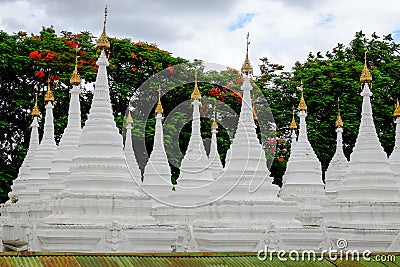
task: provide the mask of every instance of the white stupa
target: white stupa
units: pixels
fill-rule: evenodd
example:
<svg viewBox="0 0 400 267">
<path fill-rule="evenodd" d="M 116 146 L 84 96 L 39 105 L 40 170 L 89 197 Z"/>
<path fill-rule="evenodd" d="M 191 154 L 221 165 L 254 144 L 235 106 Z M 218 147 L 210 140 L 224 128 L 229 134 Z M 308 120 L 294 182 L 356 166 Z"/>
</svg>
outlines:
<svg viewBox="0 0 400 267">
<path fill-rule="evenodd" d="M 344 175 L 347 170 L 348 165 L 348 161 L 344 154 L 342 141 L 343 125 L 342 119 L 340 113 L 340 109 L 338 109 L 337 119 L 335 123 L 337 135 L 336 144 L 336 150 L 334 155 L 331 161 L 325 174 L 325 192 L 329 197 L 334 198 L 338 196 L 336 191 Z"/>
<path fill-rule="evenodd" d="M 216 113 L 214 109 L 213 120 L 212 118 L 211 129 L 211 139 L 209 157 L 210 165 L 210 169 L 212 172 L 214 179 L 216 179 L 221 175 L 223 171 L 223 167 L 218 151 L 217 141 L 218 125 L 216 121 Z"/>
<path fill-rule="evenodd" d="M 18 193 L 18 202 L 27 202 L 38 201 L 40 198 L 40 189 L 49 182 L 49 172 L 52 166 L 52 162 L 57 146 L 54 137 L 53 105 L 54 101 L 54 97 L 50 87 L 50 80 L 48 80 L 48 87 L 44 98 L 46 111 L 43 137 L 41 142 L 35 153 L 34 158 L 31 163 L 30 169 L 31 171 L 29 178 L 25 182 L 25 190 Z"/>
<path fill-rule="evenodd" d="M 8 194 L 10 198 L 2 207 L 1 213 L 2 221 L 2 240 L 19 240 L 22 246 L 17 246 L 16 249 L 27 248 L 28 238 L 26 229 L 31 226 L 31 222 L 41 216 L 41 208 L 37 201 L 32 202 L 24 201 L 24 196 L 26 199 L 26 192 L 29 190 L 31 174 L 30 169 L 31 164 L 39 147 L 39 136 L 38 129 L 39 127 L 38 120 L 40 113 L 37 102 L 37 88 L 35 94 L 36 98 L 35 103 L 31 113 L 33 120 L 31 126 L 31 133 L 28 151 L 24 160 L 19 170 L 18 177 L 13 182 L 10 193 Z M 12 243 L 8 245 L 14 246 Z"/>
<path fill-rule="evenodd" d="M 228 200 L 276 200 L 279 189 L 278 185 L 272 184 L 273 178 L 269 176 L 270 173 L 267 167 L 267 163 L 264 150 L 256 134 L 256 127 L 253 116 L 253 107 L 250 92 L 253 88 L 250 82 L 249 76 L 253 73 L 248 54 L 249 36 L 247 36 L 246 51 L 246 56 L 241 70 L 243 75 L 244 81 L 241 87 L 243 93 L 242 104 L 237 129 L 231 145 L 227 152 L 225 162 L 224 172 L 210 190 L 213 196 L 220 196 Z"/>
<path fill-rule="evenodd" d="M 70 81 L 72 88 L 70 91 L 70 98 L 67 125 L 61 138 L 53 159 L 52 167 L 49 173 L 50 178 L 49 179 L 48 184 L 44 185 L 40 192 L 41 199 L 47 200 L 53 197 L 57 193 L 61 191 L 64 188 L 63 179 L 70 174 L 70 168 L 72 164 L 72 159 L 77 156 L 79 139 L 82 132 L 81 125 L 81 120 L 80 103 L 79 99 L 81 78 L 77 70 L 78 60 L 78 56 L 76 56 L 75 68 L 71 76 Z"/>
<path fill-rule="evenodd" d="M 32 243 L 28 244 L 32 228 L 35 229 L 37 224 L 42 218 L 50 213 L 48 206 L 48 202 L 41 201 L 40 196 L 40 190 L 48 183 L 49 179 L 48 171 L 50 171 L 55 151 L 57 148 L 54 138 L 53 107 L 54 97 L 50 88 L 50 81 L 48 81 L 48 88 L 44 98 L 46 111 L 43 136 L 42 140 L 37 148 L 33 150 L 33 158 L 30 164 L 30 174 L 26 170 L 24 178 L 16 182 L 12 194 L 16 197 L 10 201 L 15 203 L 8 202 L 2 213 L 3 219 L 3 238 L 7 240 L 11 240 L 10 247 L 17 246 L 12 243 L 16 240 L 22 241 L 22 248 L 29 246 L 30 249 L 37 249 L 37 246 Z M 37 146 L 36 130 L 34 130 L 32 137 L 33 147 Z M 32 115 L 39 116 L 39 111 L 36 103 Z M 33 126 L 37 130 L 37 120 L 34 119 Z"/>
<path fill-rule="evenodd" d="M 372 82 L 372 76 L 368 70 L 366 60 L 366 48 L 364 67 L 360 79 L 362 90 L 361 95 L 363 99 L 360 124 L 358 136 L 350 158 L 348 169 L 345 173 L 337 190 L 338 197 L 333 201 L 329 201 L 323 204 L 321 212 L 323 217 L 322 224 L 327 230 L 332 241 L 341 238 L 347 239 L 348 249 L 368 249 L 372 251 L 384 251 L 391 247 L 395 246 L 397 241 L 394 237 L 400 232 L 400 224 L 398 219 L 400 215 L 400 207 L 398 179 L 391 170 L 389 161 L 379 141 L 374 124 L 372 114 L 370 86 Z"/>
<path fill-rule="evenodd" d="M 316 155 L 307 137 L 307 127 L 306 123 L 307 109 L 303 94 L 303 83 L 301 86 L 301 98 L 298 106 L 300 121 L 298 140 L 292 148 L 285 173 L 283 177 L 283 183 L 279 194 L 281 198 L 288 200 L 294 200 L 302 202 L 315 203 L 315 199 L 321 198 L 324 194 L 324 185 L 322 181 L 322 177 L 321 164 Z"/>
<path fill-rule="evenodd" d="M 392 171 L 396 173 L 400 173 L 400 105 L 398 100 L 397 100 L 395 108 L 394 114 L 393 114 L 396 126 L 395 135 L 395 146 L 389 158 L 389 160 Z"/>
<path fill-rule="evenodd" d="M 32 162 L 34 158 L 35 153 L 39 146 L 39 134 L 38 130 L 39 126 L 38 119 L 40 115 L 40 111 L 37 103 L 38 93 L 36 87 L 35 98 L 35 103 L 33 108 L 31 112 L 32 118 L 33 120 L 30 126 L 31 130 L 30 140 L 28 150 L 23 162 L 19 170 L 18 177 L 13 181 L 13 185 L 11 187 L 11 191 L 8 195 L 10 199 L 9 201 L 15 202 L 18 201 L 18 196 L 20 191 L 25 190 L 25 180 L 29 178 L 31 173 L 30 168 Z"/>
<path fill-rule="evenodd" d="M 155 111 L 156 122 L 155 129 L 153 148 L 148 161 L 145 167 L 144 172 L 144 177 L 142 186 L 145 191 L 149 194 L 153 201 L 153 206 L 159 206 L 168 201 L 168 197 L 172 192 L 173 187 L 171 181 L 171 170 L 166 153 L 164 145 L 163 124 L 162 126 L 163 112 L 163 107 L 162 107 L 160 91 L 159 92 L 159 97 Z"/>
<path fill-rule="evenodd" d="M 77 156 L 73 160 L 73 165 L 70 169 L 71 174 L 64 179 L 65 189 L 57 195 L 58 201 L 53 213 L 43 220 L 37 231 L 37 237 L 40 241 L 43 250 L 52 251 L 95 251 L 99 252 L 114 251 L 132 251 L 135 246 L 135 251 L 153 251 L 155 246 L 162 251 L 168 250 L 175 239 L 174 228 L 157 226 L 155 220 L 148 215 L 151 209 L 151 202 L 149 197 L 141 192 L 137 185 L 130 175 L 123 150 L 123 139 L 115 123 L 111 105 L 106 67 L 109 65 L 106 53 L 110 48 L 110 43 L 106 35 L 105 22 L 103 32 L 96 45 L 102 51 L 97 63 L 99 67 L 97 75 L 92 104 L 79 140 Z"/>
<path fill-rule="evenodd" d="M 368 70 L 366 62 L 366 54 L 364 68 L 361 75 L 360 80 L 363 89 L 361 93 L 363 99 L 361 117 L 361 121 L 357 138 L 353 151 L 350 156 L 349 168 L 342 180 L 342 185 L 337 189 L 340 200 L 349 199 L 364 199 L 367 194 L 370 200 L 383 200 L 392 201 L 398 198 L 397 180 L 392 173 L 387 155 L 383 149 L 378 138 L 375 127 L 372 115 L 372 109 L 370 99 L 372 95 L 370 88 L 372 81 L 372 76 Z"/>
<path fill-rule="evenodd" d="M 257 251 L 265 236 L 265 232 L 269 229 L 272 223 L 280 232 L 284 233 L 286 228 L 297 229 L 298 232 L 301 227 L 301 223 L 295 219 L 298 209 L 296 202 L 280 200 L 277 196 L 280 187 L 272 183 L 273 180 L 267 167 L 265 152 L 257 136 L 252 103 L 250 92 L 252 88 L 249 77 L 252 73 L 252 68 L 248 56 L 248 48 L 249 42 L 247 37 L 247 48 L 245 60 L 242 69 L 244 81 L 241 88 L 243 92 L 242 105 L 237 128 L 235 135 L 226 157 L 226 162 L 223 174 L 212 185 L 210 189 L 212 202 L 199 211 L 199 219 L 194 222 L 194 234 L 198 247 L 203 250 L 216 251 L 228 250 L 233 251 L 247 250 L 252 251 Z M 307 236 L 313 236 L 315 232 L 309 231 Z M 290 238 L 286 240 L 288 244 L 292 242 Z M 300 235 L 305 234 L 300 231 Z"/>
<path fill-rule="evenodd" d="M 60 220 L 64 222 L 79 223 L 99 222 L 110 223 L 112 219 L 121 222 L 132 222 L 132 215 L 136 220 L 139 213 L 143 219 L 136 222 L 151 221 L 147 214 L 149 206 L 144 204 L 134 215 L 133 211 L 136 207 L 136 201 L 147 200 L 146 196 L 141 193 L 129 174 L 124 155 L 122 137 L 115 123 L 111 105 L 106 67 L 109 65 L 105 51 L 111 47 L 106 35 L 104 26 L 103 32 L 98 41 L 97 46 L 101 53 L 96 64 L 99 66 L 93 98 L 87 121 L 86 121 L 79 139 L 77 156 L 73 160 L 73 165 L 70 169 L 71 174 L 64 181 L 65 187 L 60 196 L 61 200 L 60 204 L 64 209 Z"/>
<path fill-rule="evenodd" d="M 184 157 L 181 162 L 180 170 L 180 174 L 177 182 L 179 186 L 188 187 L 197 187 L 209 184 L 214 180 L 210 168 L 209 157 L 208 159 L 201 134 L 200 112 L 199 108 L 201 104 L 201 95 L 197 83 L 197 71 L 195 74 L 195 84 L 194 89 L 191 95 L 193 111 L 192 130 L 187 150 Z"/>
</svg>

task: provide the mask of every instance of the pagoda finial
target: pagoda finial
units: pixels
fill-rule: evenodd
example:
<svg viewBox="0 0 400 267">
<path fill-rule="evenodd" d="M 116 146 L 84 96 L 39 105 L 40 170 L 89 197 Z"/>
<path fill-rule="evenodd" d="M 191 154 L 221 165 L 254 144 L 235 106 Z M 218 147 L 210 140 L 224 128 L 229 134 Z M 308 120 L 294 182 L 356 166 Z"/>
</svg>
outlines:
<svg viewBox="0 0 400 267">
<path fill-rule="evenodd" d="M 38 104 L 38 89 L 36 86 L 35 99 L 35 103 L 33 108 L 31 112 L 31 116 L 34 117 L 38 117 L 40 116 L 40 112 L 37 102 Z"/>
<path fill-rule="evenodd" d="M 295 119 L 295 110 L 293 106 L 292 111 L 292 120 L 289 128 L 292 130 L 296 130 L 297 129 L 297 125 Z"/>
<path fill-rule="evenodd" d="M 307 106 L 305 102 L 303 93 L 304 89 L 304 85 L 302 80 L 301 82 L 301 88 L 300 86 L 301 92 L 301 97 L 298 107 L 299 111 L 307 111 Z"/>
<path fill-rule="evenodd" d="M 126 121 L 126 125 L 131 125 L 131 127 L 133 123 L 133 119 L 131 115 L 131 104 L 129 101 L 128 109 L 128 113 Z"/>
<path fill-rule="evenodd" d="M 394 118 L 397 119 L 395 118 L 400 117 L 400 106 L 399 101 L 397 98 L 395 106 L 395 110 L 393 114 Z"/>
<path fill-rule="evenodd" d="M 126 124 L 129 125 L 127 124 L 132 125 L 133 123 L 133 118 L 132 118 L 130 110 L 128 110 L 128 116 L 127 114 Z"/>
<path fill-rule="evenodd" d="M 241 71 L 242 73 L 246 75 L 253 74 L 253 69 L 249 60 L 248 52 L 249 44 L 250 44 L 249 37 L 249 33 L 247 33 L 246 40 L 247 38 L 246 45 L 246 53 L 245 60 L 242 66 Z"/>
<path fill-rule="evenodd" d="M 211 125 L 211 129 L 215 130 L 218 129 L 218 125 L 216 121 L 216 109 L 214 105 L 213 107 L 213 116 Z"/>
<path fill-rule="evenodd" d="M 340 112 L 340 100 L 338 97 L 338 113 L 337 118 L 335 124 L 336 128 L 337 127 L 343 128 L 343 123 Z"/>
<path fill-rule="evenodd" d="M 163 109 L 161 101 L 161 91 L 160 86 L 157 91 L 158 91 L 158 101 L 155 111 L 156 115 L 157 113 L 161 113 L 162 114 L 163 113 Z"/>
<path fill-rule="evenodd" d="M 110 48 L 110 43 L 107 36 L 106 31 L 106 24 L 108 11 L 107 6 L 105 6 L 104 15 L 104 21 L 103 30 L 101 35 L 97 42 L 97 48 L 101 50 L 109 50 Z"/>
<path fill-rule="evenodd" d="M 70 84 L 73 85 L 79 85 L 81 82 L 81 78 L 79 74 L 77 69 L 78 63 L 78 58 L 81 56 L 78 56 L 78 52 L 79 50 L 80 49 L 76 48 L 75 66 L 75 68 L 71 76 L 70 80 Z"/>
<path fill-rule="evenodd" d="M 363 85 L 366 83 L 369 83 L 369 85 L 372 81 L 372 76 L 368 69 L 367 64 L 367 48 L 368 47 L 364 46 L 364 65 L 360 78 L 360 84 Z"/>
<path fill-rule="evenodd" d="M 197 84 L 197 71 L 195 71 L 195 84 L 194 89 L 191 95 L 191 99 L 193 100 L 197 100 L 195 99 L 199 100 L 201 99 L 201 95 Z"/>
<path fill-rule="evenodd" d="M 50 83 L 51 81 L 49 78 L 47 81 L 48 85 L 48 86 L 44 99 L 46 105 L 49 102 L 53 103 L 55 99 L 50 87 Z"/>
</svg>

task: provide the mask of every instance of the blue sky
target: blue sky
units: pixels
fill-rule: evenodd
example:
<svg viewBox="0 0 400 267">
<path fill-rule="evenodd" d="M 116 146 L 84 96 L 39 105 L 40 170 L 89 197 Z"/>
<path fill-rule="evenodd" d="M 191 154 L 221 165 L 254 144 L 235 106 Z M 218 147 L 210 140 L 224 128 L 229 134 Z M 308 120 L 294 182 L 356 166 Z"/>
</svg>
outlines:
<svg viewBox="0 0 400 267">
<path fill-rule="evenodd" d="M 253 13 L 245 13 L 247 14 L 239 15 L 239 16 L 237 20 L 230 24 L 229 29 L 231 31 L 232 31 L 243 28 L 247 24 L 251 21 L 255 14 Z"/>
<path fill-rule="evenodd" d="M 109 11 L 107 29 L 110 36 L 123 37 L 154 43 L 178 56 L 190 59 L 200 59 L 236 68 L 240 68 L 244 58 L 247 32 L 250 32 L 251 43 L 249 52 L 251 61 L 256 70 L 260 63 L 259 58 L 267 56 L 271 62 L 284 64 L 289 70 L 296 60 L 305 61 L 309 52 L 325 52 L 340 43 L 348 44 L 360 29 L 369 36 L 375 31 L 380 36 L 393 33 L 396 40 L 400 41 L 400 4 L 398 0 L 365 1 L 353 0 L 342 1 L 326 0 L 206 0 L 198 1 L 176 0 L 154 0 L 150 1 L 128 0 L 78 0 L 28 0 L 0 0 L 0 29 L 10 32 L 23 31 L 38 33 L 42 26 L 54 25 L 56 32 L 64 30 L 75 32 L 87 30 L 98 36 L 101 32 L 104 6 L 108 3 Z"/>
</svg>

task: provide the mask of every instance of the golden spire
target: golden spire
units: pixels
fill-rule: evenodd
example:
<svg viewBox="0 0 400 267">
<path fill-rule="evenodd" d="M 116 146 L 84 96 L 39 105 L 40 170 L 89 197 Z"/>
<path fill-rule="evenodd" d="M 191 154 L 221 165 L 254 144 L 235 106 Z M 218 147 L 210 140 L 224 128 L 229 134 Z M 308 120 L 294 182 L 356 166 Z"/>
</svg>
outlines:
<svg viewBox="0 0 400 267">
<path fill-rule="evenodd" d="M 31 116 L 34 117 L 39 117 L 40 115 L 40 111 L 37 103 L 38 101 L 38 89 L 36 86 L 35 99 L 35 103 L 33 108 L 31 112 Z"/>
<path fill-rule="evenodd" d="M 44 99 L 46 105 L 48 102 L 52 102 L 53 103 L 55 99 L 50 87 L 50 79 L 47 80 L 48 85 L 48 89 L 47 89 Z"/>
<path fill-rule="evenodd" d="M 360 84 L 362 85 L 366 83 L 369 83 L 369 85 L 372 81 L 372 76 L 368 69 L 367 64 L 367 47 L 364 47 L 364 65 L 360 78 Z"/>
<path fill-rule="evenodd" d="M 337 118 L 335 124 L 336 128 L 337 127 L 343 128 L 343 124 L 340 112 L 339 97 L 338 99 L 338 113 Z"/>
<path fill-rule="evenodd" d="M 297 129 L 297 125 L 295 119 L 295 110 L 293 106 L 292 115 L 292 120 L 289 128 L 292 130 L 296 130 Z"/>
<path fill-rule="evenodd" d="M 201 96 L 197 83 L 197 71 L 195 71 L 195 84 L 194 89 L 191 95 L 191 99 L 194 100 L 201 100 Z"/>
<path fill-rule="evenodd" d="M 159 86 L 158 91 L 158 101 L 155 111 L 156 115 L 158 113 L 163 113 L 163 109 L 161 101 L 161 91 Z"/>
<path fill-rule="evenodd" d="M 79 49 L 77 47 L 76 51 L 75 66 L 75 68 L 71 76 L 70 80 L 70 84 L 73 85 L 79 85 L 81 82 L 81 78 L 77 70 L 78 62 L 78 60 L 79 56 L 77 54 Z"/>
<path fill-rule="evenodd" d="M 130 109 L 128 107 L 128 113 L 126 121 L 126 124 L 128 124 L 132 125 L 133 123 L 133 119 L 131 115 Z"/>
<path fill-rule="evenodd" d="M 211 129 L 215 130 L 218 129 L 218 125 L 216 121 L 216 114 L 215 105 L 213 108 L 213 116 L 211 125 Z"/>
<path fill-rule="evenodd" d="M 101 50 L 109 50 L 110 48 L 110 43 L 107 36 L 106 31 L 106 25 L 107 15 L 108 9 L 107 11 L 107 6 L 105 7 L 104 16 L 104 24 L 102 33 L 100 37 L 97 42 L 97 48 Z"/>
<path fill-rule="evenodd" d="M 245 60 L 242 66 L 241 71 L 242 73 L 247 75 L 252 74 L 253 74 L 253 69 L 250 63 L 248 55 L 248 50 L 250 42 L 249 39 L 249 33 L 247 33 L 246 40 L 247 38 L 246 45 L 246 55 Z"/>
<path fill-rule="evenodd" d="M 395 118 L 400 117 L 400 109 L 399 100 L 397 99 L 395 106 L 395 110 L 393 115 Z"/>
<path fill-rule="evenodd" d="M 298 110 L 301 111 L 307 111 L 307 106 L 305 102 L 303 94 L 304 89 L 304 85 L 302 80 L 301 82 L 301 98 L 298 106 Z"/>
</svg>

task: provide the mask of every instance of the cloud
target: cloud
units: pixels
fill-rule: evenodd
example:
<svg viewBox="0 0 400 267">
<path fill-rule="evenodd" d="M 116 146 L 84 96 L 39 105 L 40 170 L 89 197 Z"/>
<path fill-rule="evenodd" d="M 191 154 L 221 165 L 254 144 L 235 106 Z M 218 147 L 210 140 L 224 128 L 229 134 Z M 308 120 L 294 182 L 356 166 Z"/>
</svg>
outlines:
<svg viewBox="0 0 400 267">
<path fill-rule="evenodd" d="M 356 31 L 362 30 L 368 37 L 374 32 L 381 35 L 392 33 L 395 39 L 400 40 L 398 16 L 400 8 L 396 0 L 386 0 L 384 5 L 378 1 L 364 1 L 362 5 L 356 0 L 348 0 L 339 4 L 333 0 L 320 1 L 314 0 L 210 0 L 198 1 L 176 0 L 154 0 L 150 1 L 128 0 L 107 1 L 103 0 L 52 0 L 0 0 L 0 29 L 10 32 L 24 31 L 38 33 L 43 26 L 53 25 L 57 32 L 64 30 L 75 32 L 90 31 L 96 36 L 101 35 L 104 5 L 109 2 L 109 13 L 106 32 L 112 37 L 130 38 L 135 41 L 140 40 L 158 44 L 160 48 L 170 51 L 173 55 L 191 59 L 202 59 L 209 62 L 214 62 L 240 69 L 244 57 L 247 32 L 250 32 L 251 40 L 249 56 L 256 73 L 260 58 L 267 56 L 271 62 L 283 64 L 289 69 L 297 60 L 305 61 L 309 52 L 325 52 L 340 43 L 348 44 L 353 38 Z"/>
<path fill-rule="evenodd" d="M 232 31 L 243 28 L 247 23 L 251 22 L 251 21 L 255 15 L 254 13 L 245 13 L 247 14 L 240 15 L 238 19 L 234 22 L 230 24 L 229 29 L 229 31 Z"/>
</svg>

